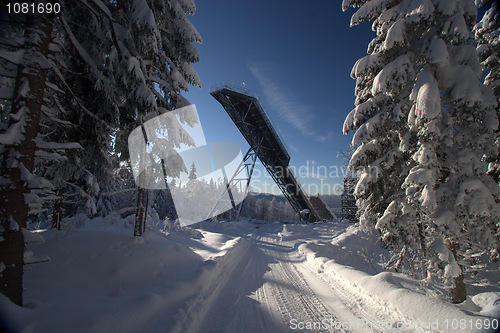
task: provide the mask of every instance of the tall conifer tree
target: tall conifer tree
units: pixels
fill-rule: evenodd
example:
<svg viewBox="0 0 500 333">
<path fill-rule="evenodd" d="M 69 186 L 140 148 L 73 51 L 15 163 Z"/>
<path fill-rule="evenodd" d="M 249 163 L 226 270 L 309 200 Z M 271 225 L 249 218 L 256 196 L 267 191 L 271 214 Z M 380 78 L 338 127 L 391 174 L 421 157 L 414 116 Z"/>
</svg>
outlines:
<svg viewBox="0 0 500 333">
<path fill-rule="evenodd" d="M 368 55 L 358 61 L 351 72 L 356 81 L 356 107 L 346 118 L 343 132 L 355 131 L 353 144 L 358 146 L 350 161 L 350 168 L 361 174 L 355 190 L 361 213 L 361 222 L 364 227 L 378 229 L 383 240 L 399 256 L 417 254 L 423 274 L 438 274 L 451 289 L 454 303 L 465 300 L 462 269 L 458 263 L 461 257 L 474 244 L 489 249 L 494 256 L 499 246 L 493 235 L 497 233 L 500 214 L 498 207 L 498 187 L 486 173 L 486 165 L 483 158 L 494 154 L 493 133 L 499 124 L 494 110 L 496 103 L 491 89 L 481 83 L 481 69 L 473 42 L 472 28 L 475 23 L 477 10 L 472 0 L 343 0 L 343 8 L 360 7 L 352 17 L 351 24 L 355 25 L 362 21 L 373 21 L 373 28 L 377 35 L 368 46 Z"/>
</svg>

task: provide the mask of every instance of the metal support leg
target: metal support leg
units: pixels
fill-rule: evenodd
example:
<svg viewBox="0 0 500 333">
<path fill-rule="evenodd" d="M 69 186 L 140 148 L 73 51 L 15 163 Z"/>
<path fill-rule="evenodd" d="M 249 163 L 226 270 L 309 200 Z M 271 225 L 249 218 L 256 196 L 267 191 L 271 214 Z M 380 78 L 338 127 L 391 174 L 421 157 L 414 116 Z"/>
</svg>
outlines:
<svg viewBox="0 0 500 333">
<path fill-rule="evenodd" d="M 244 190 L 243 197 L 244 199 L 246 197 L 256 161 L 257 155 L 251 147 L 245 155 L 245 156 L 233 175 L 229 181 L 227 181 L 225 170 L 223 170 L 224 177 L 226 184 L 226 190 L 222 192 L 206 219 L 211 218 L 217 207 L 221 202 L 225 202 L 223 206 L 218 209 L 222 211 L 228 204 L 227 200 L 223 200 L 227 192 L 230 199 L 229 201 L 235 210 L 236 206 L 233 195 L 232 190 L 234 188 L 238 185 L 240 185 L 240 192 L 242 191 L 241 182 L 246 180 L 246 185 Z M 244 178 L 235 178 L 244 171 L 246 171 L 247 176 Z M 241 211 L 242 203 L 240 203 L 237 213 L 236 219 L 238 219 Z M 247 160 L 251 160 L 250 164 Z"/>
</svg>

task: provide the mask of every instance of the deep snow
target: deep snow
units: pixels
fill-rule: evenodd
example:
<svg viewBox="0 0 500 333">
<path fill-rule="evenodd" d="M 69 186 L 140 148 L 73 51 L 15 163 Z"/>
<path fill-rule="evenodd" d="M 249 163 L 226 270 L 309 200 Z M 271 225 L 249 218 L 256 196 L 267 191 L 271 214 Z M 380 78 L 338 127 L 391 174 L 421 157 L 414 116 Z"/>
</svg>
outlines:
<svg viewBox="0 0 500 333">
<path fill-rule="evenodd" d="M 296 225 L 246 220 L 227 222 L 203 222 L 196 229 L 167 225 L 146 233 L 143 238 L 135 239 L 130 224 L 125 220 L 116 220 L 112 223 L 95 220 L 79 221 L 78 226 L 61 231 L 49 230 L 32 231 L 29 238 L 27 262 L 35 262 L 25 266 L 25 307 L 17 307 L 0 295 L 1 320 L 8 323 L 12 331 L 37 332 L 271 332 L 308 331 L 347 332 L 475 332 L 476 328 L 499 324 L 494 318 L 500 317 L 500 271 L 490 270 L 488 278 L 471 288 L 474 296 L 464 305 L 457 306 L 447 303 L 438 289 L 400 274 L 384 270 L 381 263 L 389 255 L 374 236 L 367 235 L 349 223 Z"/>
</svg>

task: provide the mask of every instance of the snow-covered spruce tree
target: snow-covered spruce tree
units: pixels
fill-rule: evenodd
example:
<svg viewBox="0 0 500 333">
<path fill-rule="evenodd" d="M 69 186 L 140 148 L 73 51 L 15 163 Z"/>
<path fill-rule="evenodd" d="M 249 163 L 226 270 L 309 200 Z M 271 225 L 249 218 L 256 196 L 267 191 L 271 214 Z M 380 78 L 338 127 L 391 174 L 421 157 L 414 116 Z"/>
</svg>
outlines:
<svg viewBox="0 0 500 333">
<path fill-rule="evenodd" d="M 191 63 L 199 61 L 199 54 L 192 42 L 201 42 L 201 37 L 185 15 L 194 15 L 195 5 L 193 0 L 138 0 L 133 2 L 127 1 L 110 1 L 109 6 L 114 21 L 116 44 L 109 60 L 112 65 L 117 78 L 116 82 L 123 87 L 122 104 L 119 109 L 120 115 L 120 130 L 117 134 L 116 148 L 123 158 L 129 158 L 128 153 L 127 141 L 130 131 L 156 116 L 190 104 L 181 96 L 181 91 L 188 91 L 188 84 L 201 86 L 201 82 Z M 185 114 L 179 119 L 173 115 L 167 129 L 168 137 L 167 148 L 172 151 L 182 143 L 190 145 L 195 144 L 180 124 L 181 122 L 192 126 L 198 121 L 194 115 Z M 141 236 L 145 221 L 148 202 L 146 189 L 139 186 L 136 217 L 135 236 Z M 186 168 L 179 170 L 168 170 L 169 176 L 178 176 L 181 171 L 188 172 Z"/>
<path fill-rule="evenodd" d="M 81 128 L 86 125 L 91 129 L 99 130 L 96 123 L 81 122 L 76 114 L 90 113 L 81 102 L 81 96 L 88 96 L 97 100 L 97 94 L 90 94 L 86 91 L 75 95 L 76 87 L 82 87 L 84 75 L 80 76 L 77 84 L 73 84 L 68 73 L 74 73 L 73 78 L 79 74 L 65 59 L 76 59 L 79 55 L 70 49 L 68 42 L 72 36 L 64 26 L 65 19 L 72 20 L 65 9 L 73 7 L 70 0 L 61 5 L 61 11 L 56 20 L 54 13 L 47 15 L 10 15 L 2 16 L 2 30 L 3 36 L 1 63 L 6 70 L 1 72 L 3 120 L 8 120 L 2 126 L 2 175 L 11 180 L 1 183 L 13 190 L 11 183 L 17 186 L 16 191 L 7 192 L 2 189 L 3 200 L 8 197 L 10 205 L 2 205 L 4 214 L 10 214 L 9 209 L 19 211 L 18 226 L 25 227 L 28 214 L 40 213 L 46 210 L 41 204 L 53 203 L 54 226 L 58 226 L 62 215 L 62 194 L 69 178 L 85 164 L 78 158 L 74 148 L 82 153 L 81 145 L 71 141 L 69 133 L 84 133 L 89 137 L 89 132 Z M 24 245 L 15 246 L 7 242 L 3 244 L 22 258 Z M 21 179 L 16 179 L 16 173 L 8 169 L 20 161 Z M 85 148 L 100 146 L 93 135 L 91 141 Z M 14 291 L 22 283 L 16 282 L 9 290 Z M 94 165 L 104 166 L 98 159 L 92 159 Z M 13 194 L 22 188 L 23 196 Z M 80 134 L 74 141 L 82 142 Z M 10 252 L 2 250 L 2 254 Z M 23 278 L 17 274 L 16 278 Z"/>
<path fill-rule="evenodd" d="M 52 211 L 53 225 L 57 227 L 62 217 L 62 199 L 68 185 L 74 206 L 69 208 L 87 207 L 89 211 L 96 211 L 94 195 L 99 187 L 97 181 L 102 182 L 112 169 L 109 164 L 111 135 L 117 126 L 113 101 L 117 100 L 110 91 L 103 92 L 95 83 L 105 80 L 105 66 L 101 60 L 109 53 L 110 43 L 105 40 L 111 35 L 104 27 L 108 26 L 99 11 L 89 10 L 90 4 L 78 1 L 64 1 L 58 19 L 53 21 L 52 38 L 49 45 L 50 51 L 45 58 L 46 74 L 45 90 L 40 117 L 35 156 L 36 175 L 49 179 L 55 187 L 53 191 L 31 189 L 30 198 L 30 206 L 41 205 L 40 194 L 45 194 L 44 199 L 52 197 L 53 205 Z M 85 149 L 80 149 L 67 151 L 68 148 L 81 148 Z M 113 128 L 106 122 L 113 123 Z"/>
<path fill-rule="evenodd" d="M 490 9 L 486 10 L 482 18 L 475 26 L 475 35 L 477 43 L 477 49 L 483 69 L 488 72 L 484 80 L 484 84 L 491 86 L 495 95 L 498 104 L 496 109 L 498 118 L 500 118 L 500 8 L 498 2 L 493 0 L 476 0 L 476 5 L 481 7 L 490 5 Z M 497 183 L 500 183 L 500 153 L 492 158 L 488 172 Z M 496 144 L 500 148 L 500 127 L 496 133 Z"/>
<path fill-rule="evenodd" d="M 22 230 L 26 228 L 30 201 L 32 197 L 31 188 L 40 188 L 51 185 L 34 175 L 36 144 L 46 85 L 47 63 L 54 20 L 54 14 L 38 15 L 23 14 L 19 15 L 7 14 L 2 12 L 0 53 L 2 85 L 0 91 L 2 102 L 3 122 L 0 137 L 1 166 L 0 201 L 0 291 L 18 305 L 22 305 L 22 288 L 24 241 Z"/>
<path fill-rule="evenodd" d="M 74 126 L 67 126 L 57 133 L 61 140 L 79 143 L 84 149 L 70 153 L 68 160 L 47 170 L 47 174 L 52 174 L 57 184 L 57 192 L 60 199 L 66 193 L 71 199 L 65 201 L 65 209 L 69 214 L 84 213 L 91 215 L 108 213 L 106 209 L 97 209 L 104 188 L 110 184 L 114 160 L 112 153 L 112 137 L 119 127 L 118 107 L 120 103 L 120 87 L 116 83 L 109 64 L 105 60 L 113 50 L 114 42 L 112 24 L 109 13 L 101 1 L 92 1 L 95 6 L 91 6 L 88 2 L 74 1 L 64 2 L 63 11 L 58 26 L 57 36 L 62 36 L 57 43 L 65 52 L 54 61 L 58 70 L 56 79 L 59 79 L 58 85 L 65 91 L 64 97 L 59 98 L 59 108 L 64 110 L 64 121 Z M 57 225 L 57 219 L 62 215 L 56 211 L 62 208 L 58 204 L 59 199 L 54 206 L 54 214 L 53 224 Z"/>
<path fill-rule="evenodd" d="M 141 123 L 143 116 L 152 109 L 137 107 L 143 99 L 155 100 L 157 114 L 188 103 L 178 93 L 189 82 L 199 84 L 199 79 L 185 59 L 196 61 L 200 57 L 193 45 L 183 45 L 165 37 L 191 34 L 192 40 L 200 40 L 196 30 L 181 18 L 173 18 L 178 21 L 177 28 L 168 20 L 158 20 L 170 23 L 161 26 L 162 32 L 152 28 L 154 20 L 141 1 L 135 1 L 132 19 L 123 15 L 122 7 L 132 6 L 131 2 L 91 0 L 87 1 L 65 1 L 57 21 L 50 15 L 2 15 L 0 62 L 3 69 L 0 74 L 2 118 L 0 134 L 2 177 L 1 200 L 0 277 L 1 291 L 18 304 L 22 304 L 22 270 L 24 246 L 21 229 L 25 226 L 30 206 L 39 205 L 36 192 L 55 185 L 59 200 L 66 184 L 88 197 L 88 207 L 94 209 L 100 206 L 92 197 L 99 189 L 98 181 L 109 165 L 112 134 L 126 132 Z M 194 11 L 194 5 L 191 0 L 151 2 L 155 8 L 167 8 L 176 13 Z M 131 29 L 140 21 L 151 26 L 146 31 L 154 36 L 153 52 L 135 45 L 152 40 L 145 35 L 133 35 Z M 174 143 L 190 143 L 189 139 L 175 119 L 169 133 L 175 138 Z M 138 54 L 150 56 L 141 66 L 148 67 L 145 78 L 141 76 L 129 49 Z M 62 150 L 82 147 L 70 141 L 80 142 L 85 149 L 83 154 L 59 155 Z M 51 179 L 53 184 L 35 175 L 35 162 L 38 173 Z M 129 84 L 135 78 L 145 84 L 141 86 Z M 189 116 L 180 122 L 192 123 L 196 120 Z M 57 138 L 58 144 L 47 142 L 51 138 Z M 147 97 L 147 91 L 144 86 L 152 93 Z M 55 205 L 54 212 L 61 209 Z M 125 148 L 117 152 L 128 152 Z M 62 126 L 53 126 L 54 122 Z"/>
<path fill-rule="evenodd" d="M 76 156 L 77 168 L 70 181 L 70 194 L 78 193 L 85 205 L 76 200 L 72 210 L 84 206 L 90 214 L 99 213 L 96 206 L 103 206 L 100 188 L 105 188 L 116 156 L 123 161 L 129 160 L 127 140 L 129 132 L 149 119 L 170 110 L 189 104 L 180 94 L 180 90 L 187 90 L 188 82 L 200 86 L 199 80 L 190 63 L 199 60 L 199 56 L 191 41 L 201 41 L 199 35 L 186 18 L 185 13 L 194 13 L 194 4 L 191 0 L 153 1 L 107 1 L 93 0 L 89 2 L 66 1 L 65 14 L 61 20 L 62 33 L 66 36 L 64 46 L 73 56 L 68 58 L 61 70 L 67 88 L 71 87 L 66 108 L 81 109 L 81 112 L 70 113 L 71 121 L 79 124 L 75 131 L 67 130 L 66 134 L 71 140 L 80 142 L 84 148 L 84 152 Z M 178 119 L 172 117 L 172 124 L 168 130 L 171 146 L 191 142 L 189 137 L 179 125 L 179 121 L 192 124 L 196 119 Z M 138 188 L 136 235 L 139 234 L 146 217 L 147 193 L 145 189 Z M 113 135 L 117 135 L 114 154 L 110 154 Z"/>
<path fill-rule="evenodd" d="M 491 91 L 480 82 L 481 70 L 471 33 L 477 13 L 473 0 L 343 0 L 343 8 L 360 7 L 352 17 L 351 25 L 373 20 L 373 29 L 377 34 L 368 47 L 368 55 L 357 61 L 351 74 L 356 80 L 356 107 L 348 116 L 344 124 L 344 132 L 354 131 L 353 144 L 358 146 L 350 161 L 350 169 L 361 174 L 355 192 L 360 210 L 360 222 L 365 227 L 379 229 L 383 241 L 396 253 L 398 266 L 405 256 L 417 254 L 424 274 L 437 273 L 451 289 L 454 303 L 466 299 L 460 258 L 468 249 L 487 248 L 494 256 L 499 246 L 493 235 L 497 233 L 499 220 L 498 187 L 486 173 L 486 165 L 482 157 L 494 155 L 493 133 L 498 124 L 494 109 L 496 103 Z"/>
<path fill-rule="evenodd" d="M 196 171 L 196 167 L 194 161 L 191 166 L 190 171 L 188 178 L 191 180 L 193 180 L 197 179 Z"/>
</svg>

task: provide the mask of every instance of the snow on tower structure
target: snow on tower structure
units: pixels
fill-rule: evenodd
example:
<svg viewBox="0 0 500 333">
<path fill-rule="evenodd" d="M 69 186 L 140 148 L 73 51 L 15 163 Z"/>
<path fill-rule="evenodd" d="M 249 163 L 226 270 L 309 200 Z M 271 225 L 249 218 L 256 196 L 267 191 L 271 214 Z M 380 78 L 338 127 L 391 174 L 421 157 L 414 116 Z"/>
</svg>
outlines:
<svg viewBox="0 0 500 333">
<path fill-rule="evenodd" d="M 210 93 L 224 108 L 244 137 L 250 146 L 278 186 L 295 211 L 299 212 L 308 209 L 310 212 L 310 221 L 327 220 L 334 219 L 331 215 L 323 202 L 318 198 L 313 205 L 310 199 L 305 193 L 289 166 L 290 156 L 286 148 L 275 129 L 266 113 L 262 107 L 256 95 L 244 88 L 236 87 L 224 83 L 210 88 Z"/>
</svg>

